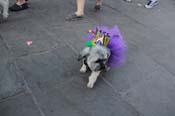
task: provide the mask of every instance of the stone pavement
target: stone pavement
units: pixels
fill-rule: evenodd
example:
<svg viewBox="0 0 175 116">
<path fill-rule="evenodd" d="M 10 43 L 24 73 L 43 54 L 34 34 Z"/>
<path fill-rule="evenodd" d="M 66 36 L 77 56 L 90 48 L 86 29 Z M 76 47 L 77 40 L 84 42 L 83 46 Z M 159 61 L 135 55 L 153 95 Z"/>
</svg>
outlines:
<svg viewBox="0 0 175 116">
<path fill-rule="evenodd" d="M 83 20 L 74 22 L 66 22 L 65 17 L 75 10 L 75 0 L 34 0 L 30 2 L 30 9 L 17 13 L 11 13 L 9 18 L 6 22 L 1 21 L 0 26 L 0 116 L 174 116 L 175 114 L 175 37 L 175 22 L 175 0 L 161 0 L 159 5 L 152 9 L 146 9 L 142 6 L 148 1 L 144 0 L 135 0 L 131 3 L 127 3 L 121 0 L 105 0 L 101 11 L 97 13 L 93 12 L 94 0 L 86 0 L 85 17 Z M 86 86 L 88 74 L 80 74 L 79 70 L 81 63 L 76 61 L 78 52 L 84 47 L 85 39 L 87 35 L 87 30 L 92 28 L 97 25 L 106 25 L 111 27 L 117 24 L 128 45 L 128 55 L 126 64 L 118 69 L 103 73 L 97 82 L 94 89 L 88 89 Z M 34 41 L 31 46 L 26 46 L 26 41 Z M 9 1 L 12 4 L 14 0 Z"/>
</svg>

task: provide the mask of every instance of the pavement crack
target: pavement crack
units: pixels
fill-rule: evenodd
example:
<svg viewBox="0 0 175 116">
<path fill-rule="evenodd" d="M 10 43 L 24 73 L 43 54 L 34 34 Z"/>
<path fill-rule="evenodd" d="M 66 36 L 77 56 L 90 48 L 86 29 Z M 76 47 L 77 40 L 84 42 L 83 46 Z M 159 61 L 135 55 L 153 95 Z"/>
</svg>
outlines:
<svg viewBox="0 0 175 116">
<path fill-rule="evenodd" d="M 58 48 L 58 44 L 57 44 L 52 47 L 46 50 L 38 51 L 39 52 L 34 52 L 30 54 L 25 54 L 18 57 L 20 58 L 31 56 L 38 55 L 46 54 Z"/>
<path fill-rule="evenodd" d="M 8 97 L 4 99 L 2 99 L 1 98 L 0 103 L 8 101 L 12 99 L 14 99 L 18 97 L 23 96 L 27 94 L 27 92 L 23 91 L 19 93 Z"/>
<path fill-rule="evenodd" d="M 7 41 L 0 35 L 0 39 L 1 39 L 4 45 L 7 50 L 10 50 L 10 47 Z"/>
<path fill-rule="evenodd" d="M 133 18 L 126 14 L 125 14 L 116 8 L 113 7 L 109 5 L 104 3 L 103 6 L 104 6 L 113 10 L 114 11 L 118 12 L 124 16 L 125 17 L 126 17 L 131 20 L 138 24 L 143 25 L 141 26 L 148 27 L 146 25 Z"/>
<path fill-rule="evenodd" d="M 146 54 L 144 55 L 146 55 L 152 59 L 152 60 L 166 71 L 173 77 L 175 77 L 175 73 L 174 72 L 169 70 L 166 66 L 158 61 L 154 58 L 153 58 L 150 56 Z M 175 81 L 172 82 L 174 82 L 174 87 L 175 85 Z M 173 78 L 174 80 L 175 80 L 175 78 Z"/>
<path fill-rule="evenodd" d="M 108 82 L 104 77 L 102 78 L 103 80 L 107 85 L 108 86 L 113 90 L 115 95 L 121 100 L 119 101 L 122 101 L 127 108 L 130 109 L 131 112 L 135 114 L 137 115 L 135 116 L 143 116 L 143 114 L 136 109 L 133 105 L 124 100 L 123 99 L 121 96 L 113 86 L 110 82 Z"/>
<path fill-rule="evenodd" d="M 28 91 L 31 96 L 33 100 L 33 101 L 37 108 L 41 116 L 45 116 L 45 115 L 40 106 L 37 100 L 37 99 L 30 88 L 26 80 L 25 79 L 23 74 L 19 72 L 21 71 L 20 70 L 16 62 L 16 61 L 15 59 L 14 63 L 18 73 L 19 73 L 19 76 L 20 74 L 24 82 L 24 84 L 27 90 L 27 93 Z"/>
</svg>

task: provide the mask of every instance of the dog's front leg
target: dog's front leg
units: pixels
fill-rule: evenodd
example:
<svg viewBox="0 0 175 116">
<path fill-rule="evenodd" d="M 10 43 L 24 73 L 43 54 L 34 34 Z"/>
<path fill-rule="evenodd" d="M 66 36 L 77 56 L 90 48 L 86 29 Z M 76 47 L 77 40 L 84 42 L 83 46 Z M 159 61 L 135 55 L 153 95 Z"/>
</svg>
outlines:
<svg viewBox="0 0 175 116">
<path fill-rule="evenodd" d="M 89 77 L 89 81 L 87 85 L 88 88 L 93 88 L 94 85 L 101 71 L 95 71 L 97 72 L 93 71 L 92 71 L 91 75 Z"/>
<path fill-rule="evenodd" d="M 84 61 L 82 66 L 80 70 L 81 73 L 85 73 L 87 70 L 87 66 L 85 65 L 85 61 Z"/>
</svg>

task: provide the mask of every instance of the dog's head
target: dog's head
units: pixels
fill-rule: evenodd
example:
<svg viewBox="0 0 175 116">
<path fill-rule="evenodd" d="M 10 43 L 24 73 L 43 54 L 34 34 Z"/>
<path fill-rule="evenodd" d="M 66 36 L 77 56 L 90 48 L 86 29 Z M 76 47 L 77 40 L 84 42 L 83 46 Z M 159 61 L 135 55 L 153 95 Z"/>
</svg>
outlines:
<svg viewBox="0 0 175 116">
<path fill-rule="evenodd" d="M 88 65 L 89 68 L 93 71 L 99 71 L 105 69 L 106 69 L 106 64 L 108 60 L 108 59 L 110 56 L 110 50 L 106 47 L 100 45 L 96 45 L 92 47 L 87 47 L 82 50 L 82 52 L 80 52 L 78 59 L 78 60 L 82 60 L 83 59 L 85 64 Z"/>
</svg>

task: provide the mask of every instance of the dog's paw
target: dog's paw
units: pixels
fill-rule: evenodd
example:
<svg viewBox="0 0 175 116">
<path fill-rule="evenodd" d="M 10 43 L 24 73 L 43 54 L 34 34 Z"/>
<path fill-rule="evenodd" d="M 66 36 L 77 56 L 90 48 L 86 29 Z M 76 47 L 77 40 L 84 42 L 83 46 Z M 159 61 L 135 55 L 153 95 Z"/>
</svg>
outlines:
<svg viewBox="0 0 175 116">
<path fill-rule="evenodd" d="M 94 83 L 89 82 L 87 85 L 88 88 L 93 88 L 94 84 Z"/>
<path fill-rule="evenodd" d="M 81 73 L 84 73 L 88 70 L 84 67 L 82 67 L 80 70 Z"/>
</svg>

